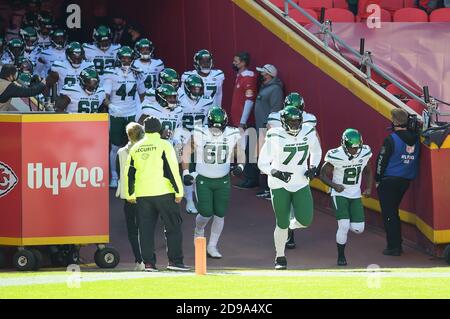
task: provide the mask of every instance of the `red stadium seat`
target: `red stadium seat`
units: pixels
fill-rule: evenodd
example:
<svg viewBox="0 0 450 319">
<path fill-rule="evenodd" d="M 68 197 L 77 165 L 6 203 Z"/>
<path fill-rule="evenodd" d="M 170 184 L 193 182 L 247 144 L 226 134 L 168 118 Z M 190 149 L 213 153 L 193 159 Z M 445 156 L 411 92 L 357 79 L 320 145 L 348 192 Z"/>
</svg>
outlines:
<svg viewBox="0 0 450 319">
<path fill-rule="evenodd" d="M 305 17 L 302 13 L 297 10 L 294 10 L 289 12 L 289 16 L 297 22 L 303 26 L 312 23 L 310 20 Z M 318 18 L 318 13 L 312 9 L 305 9 L 305 11 L 317 20 Z"/>
<path fill-rule="evenodd" d="M 320 11 L 322 7 L 327 8 L 332 8 L 333 6 L 333 0 L 299 0 L 299 5 L 304 8 L 308 8 L 313 9 L 317 12 L 320 13 Z"/>
<path fill-rule="evenodd" d="M 430 17 L 430 22 L 450 22 L 450 8 L 440 8 L 442 9 L 438 9 L 431 12 Z"/>
<path fill-rule="evenodd" d="M 327 9 L 325 12 L 325 20 L 330 20 L 333 22 L 355 22 L 355 17 L 351 11 L 345 9 L 337 8 L 330 8 L 332 9 Z"/>
<path fill-rule="evenodd" d="M 333 3 L 333 7 L 336 8 L 348 9 L 348 5 L 347 0 L 334 0 Z"/>
<path fill-rule="evenodd" d="M 420 115 L 421 115 L 423 110 L 424 110 L 424 105 L 419 102 L 415 100 L 411 100 L 406 103 L 409 107 L 415 111 Z"/>
<path fill-rule="evenodd" d="M 371 74 L 371 79 L 377 83 L 384 88 L 391 84 L 388 80 L 384 79 L 384 78 L 374 71 L 372 71 Z"/>
<path fill-rule="evenodd" d="M 422 10 L 415 8 L 404 8 L 397 10 L 394 14 L 393 21 L 396 22 L 428 22 L 428 16 L 426 12 Z"/>
<path fill-rule="evenodd" d="M 394 12 L 399 9 L 400 9 L 404 8 L 404 0 L 381 0 L 381 8 L 385 9 L 393 13 Z"/>
<path fill-rule="evenodd" d="M 270 0 L 271 3 L 275 5 L 279 8 L 284 11 L 284 0 Z M 291 1 L 295 3 L 298 4 L 298 0 L 293 0 Z M 289 7 L 290 8 L 292 8 L 291 4 Z"/>
<path fill-rule="evenodd" d="M 404 0 L 404 8 L 416 8 L 416 3 L 415 5 L 416 0 Z"/>
</svg>

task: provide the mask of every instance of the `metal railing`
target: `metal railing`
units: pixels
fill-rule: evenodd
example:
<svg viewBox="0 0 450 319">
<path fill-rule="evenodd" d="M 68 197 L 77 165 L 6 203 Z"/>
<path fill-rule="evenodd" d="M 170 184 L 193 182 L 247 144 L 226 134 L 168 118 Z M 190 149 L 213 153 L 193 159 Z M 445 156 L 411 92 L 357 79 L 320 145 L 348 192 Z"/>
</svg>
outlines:
<svg viewBox="0 0 450 319">
<path fill-rule="evenodd" d="M 433 119 L 440 115 L 450 115 L 450 114 L 440 112 L 438 108 L 438 100 L 427 96 L 424 98 L 420 97 L 407 88 L 394 78 L 385 72 L 373 62 L 371 52 L 365 50 L 363 55 L 360 52 L 349 45 L 342 39 L 339 36 L 332 32 L 331 26 L 331 22 L 327 20 L 322 23 L 313 17 L 304 9 L 291 0 L 284 0 L 284 16 L 289 18 L 289 6 L 298 11 L 303 15 L 314 25 L 319 28 L 323 38 L 320 39 L 306 29 L 303 29 L 322 43 L 322 47 L 326 50 L 330 50 L 328 43 L 330 39 L 339 44 L 354 56 L 359 62 L 361 67 L 365 69 L 365 76 L 367 80 L 372 80 L 371 74 L 372 70 L 378 74 L 383 78 L 396 86 L 401 90 L 409 97 L 419 102 L 425 107 L 422 115 L 418 114 L 402 101 L 398 99 L 393 95 L 380 86 L 378 86 L 378 89 L 383 91 L 383 94 L 396 102 L 400 106 L 405 109 L 410 113 L 417 114 L 419 119 L 424 122 L 424 127 L 434 125 L 434 121 Z M 341 59 L 343 58 L 347 62 L 352 62 L 341 55 Z M 265 2 L 270 2 L 270 0 L 265 0 Z"/>
</svg>

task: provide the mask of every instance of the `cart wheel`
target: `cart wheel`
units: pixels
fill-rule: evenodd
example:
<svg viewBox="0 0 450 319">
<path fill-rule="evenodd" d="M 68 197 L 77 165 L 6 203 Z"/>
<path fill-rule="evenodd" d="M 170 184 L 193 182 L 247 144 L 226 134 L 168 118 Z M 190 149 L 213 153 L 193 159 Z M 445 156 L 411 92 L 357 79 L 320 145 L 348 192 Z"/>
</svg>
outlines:
<svg viewBox="0 0 450 319">
<path fill-rule="evenodd" d="M 33 270 L 36 265 L 36 259 L 34 255 L 31 251 L 23 249 L 24 250 L 20 250 L 14 254 L 13 259 L 14 266 L 20 271 L 29 271 Z"/>
<path fill-rule="evenodd" d="M 3 251 L 0 250 L 0 269 L 6 267 L 6 262 L 5 253 L 4 255 Z"/>
<path fill-rule="evenodd" d="M 114 268 L 119 264 L 120 260 L 120 256 L 118 252 L 118 251 L 113 248 L 110 248 L 106 247 L 108 248 L 98 249 L 96 252 L 94 258 L 96 265 L 100 268 Z"/>
<path fill-rule="evenodd" d="M 43 256 L 41 252 L 41 251 L 36 248 L 28 248 L 29 251 L 34 255 L 35 259 L 35 265 L 33 268 L 33 270 L 38 270 L 42 267 L 43 263 Z"/>
<path fill-rule="evenodd" d="M 445 249 L 443 254 L 444 256 L 445 261 L 450 265 L 450 245 L 448 245 Z"/>
</svg>

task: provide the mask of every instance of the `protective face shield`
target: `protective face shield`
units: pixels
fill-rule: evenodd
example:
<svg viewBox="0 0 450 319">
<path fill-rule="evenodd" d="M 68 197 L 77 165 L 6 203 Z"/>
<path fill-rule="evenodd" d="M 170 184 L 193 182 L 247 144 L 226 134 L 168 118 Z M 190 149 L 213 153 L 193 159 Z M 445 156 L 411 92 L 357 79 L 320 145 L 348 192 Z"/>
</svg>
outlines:
<svg viewBox="0 0 450 319">
<path fill-rule="evenodd" d="M 98 80 L 96 79 L 91 79 L 87 81 L 84 86 L 84 90 L 90 95 L 94 94 L 96 92 L 99 85 Z"/>
<path fill-rule="evenodd" d="M 150 47 L 143 47 L 139 49 L 140 57 L 141 60 L 148 61 L 151 59 L 152 52 Z"/>
<path fill-rule="evenodd" d="M 178 103 L 178 99 L 176 95 L 169 95 L 167 96 L 166 97 L 167 103 L 168 103 L 167 107 L 171 110 L 175 109 L 177 107 Z"/>
<path fill-rule="evenodd" d="M 72 66 L 76 68 L 80 67 L 81 64 L 83 59 L 82 54 L 77 52 L 74 52 L 69 55 L 70 61 Z"/>
<path fill-rule="evenodd" d="M 111 40 L 109 39 L 104 39 L 97 42 L 98 46 L 101 50 L 105 51 L 109 49 L 111 45 Z"/>
<path fill-rule="evenodd" d="M 130 70 L 133 59 L 130 57 L 124 56 L 120 58 L 121 68 L 123 71 L 128 72 Z"/>
<path fill-rule="evenodd" d="M 209 57 L 202 57 L 204 58 L 200 59 L 199 64 L 200 68 L 200 72 L 205 73 L 203 74 L 208 74 L 211 72 L 212 64 L 212 59 Z"/>
<path fill-rule="evenodd" d="M 286 125 L 288 128 L 287 133 L 296 136 L 300 132 L 301 126 L 302 123 L 300 119 L 289 119 L 286 121 Z"/>
</svg>

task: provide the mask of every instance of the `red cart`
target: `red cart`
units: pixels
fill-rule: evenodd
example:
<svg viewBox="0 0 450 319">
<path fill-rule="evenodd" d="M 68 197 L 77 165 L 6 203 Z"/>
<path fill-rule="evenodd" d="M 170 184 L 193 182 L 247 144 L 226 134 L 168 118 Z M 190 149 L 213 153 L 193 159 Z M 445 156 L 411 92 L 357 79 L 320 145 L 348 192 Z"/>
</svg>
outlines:
<svg viewBox="0 0 450 319">
<path fill-rule="evenodd" d="M 41 268 L 43 252 L 48 252 L 53 259 L 61 259 L 68 264 L 79 262 L 79 248 L 84 245 L 96 244 L 95 263 L 102 268 L 114 268 L 119 262 L 120 256 L 116 250 L 105 245 L 109 242 L 109 200 L 108 179 L 109 175 L 108 136 L 108 114 L 33 114 L 0 114 L 0 245 L 18 247 L 12 259 L 15 267 L 20 270 L 35 270 Z M 4 256 L 0 250 L 0 265 Z"/>
</svg>

